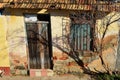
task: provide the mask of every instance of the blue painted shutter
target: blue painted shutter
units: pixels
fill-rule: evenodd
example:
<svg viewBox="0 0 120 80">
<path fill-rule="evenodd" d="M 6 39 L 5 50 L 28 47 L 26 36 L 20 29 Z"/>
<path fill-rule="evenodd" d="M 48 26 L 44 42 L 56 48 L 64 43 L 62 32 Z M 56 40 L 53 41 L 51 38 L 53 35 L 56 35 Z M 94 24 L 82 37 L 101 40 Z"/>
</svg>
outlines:
<svg viewBox="0 0 120 80">
<path fill-rule="evenodd" d="M 71 45 L 73 46 L 74 50 L 78 50 L 76 51 L 83 50 L 90 50 L 90 25 L 88 24 L 75 24 L 71 26 L 71 32 L 70 37 Z"/>
</svg>

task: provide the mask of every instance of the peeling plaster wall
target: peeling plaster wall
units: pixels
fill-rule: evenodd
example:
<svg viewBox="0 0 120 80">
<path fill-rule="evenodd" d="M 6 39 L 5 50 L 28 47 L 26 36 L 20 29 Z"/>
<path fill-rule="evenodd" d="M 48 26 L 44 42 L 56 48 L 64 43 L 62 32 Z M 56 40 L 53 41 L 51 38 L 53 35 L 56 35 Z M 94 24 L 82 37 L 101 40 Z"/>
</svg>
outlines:
<svg viewBox="0 0 120 80">
<path fill-rule="evenodd" d="M 27 44 L 25 26 L 24 19 L 24 15 L 22 14 L 27 13 L 33 13 L 33 11 L 36 15 L 38 11 L 39 10 L 34 11 L 36 10 L 23 10 L 19 9 L 21 10 L 13 9 L 7 9 L 5 13 L 6 14 L 6 18 L 7 28 L 6 27 L 7 37 L 8 47 L 9 52 L 10 64 L 11 73 L 16 75 L 17 74 L 25 74 L 23 75 L 27 74 L 27 70 L 29 65 L 27 56 L 28 54 L 27 46 L 26 46 Z M 69 16 L 67 12 L 55 11 L 50 11 L 51 19 L 51 27 L 52 31 L 51 32 L 52 36 L 52 40 L 55 41 L 56 41 L 56 37 L 60 37 L 59 40 L 61 45 L 62 37 L 61 39 L 62 33 L 62 19 L 65 18 L 69 18 L 66 16 Z M 53 56 L 57 56 L 58 58 L 58 59 L 62 57 L 63 57 L 63 52 L 54 47 L 53 48 Z"/>
<path fill-rule="evenodd" d="M 110 70 L 115 70 L 116 61 L 117 57 L 118 40 L 119 34 L 119 30 L 118 23 L 116 22 L 113 23 L 108 26 L 108 27 L 107 31 L 103 40 L 103 47 L 102 51 L 103 59 L 105 63 L 107 68 Z M 79 66 L 75 64 L 74 60 L 70 59 L 69 57 L 67 58 L 65 57 L 67 56 L 60 51 L 54 47 L 53 48 L 53 57 L 55 56 L 57 57 L 53 58 L 57 60 L 54 60 L 54 68 L 56 71 L 56 73 L 60 71 L 61 75 L 62 73 L 66 73 L 70 71 L 70 70 L 74 72 L 75 70 L 78 71 L 82 71 L 79 69 L 81 68 L 76 66 Z M 57 15 L 60 15 L 58 12 L 55 16 L 55 12 L 53 17 L 52 15 L 51 18 L 52 30 L 53 42 L 55 39 L 56 43 L 58 42 L 57 41 L 55 37 L 59 37 L 62 36 L 61 30 L 62 32 L 62 27 L 61 23 L 62 17 Z M 99 50 L 100 46 L 101 45 L 99 45 L 103 34 L 104 32 L 105 27 L 103 26 L 105 21 L 105 19 L 100 19 L 102 20 L 97 20 L 97 22 L 95 28 L 96 46 Z M 96 56 L 94 56 L 94 58 L 92 62 L 88 63 L 87 64 L 87 65 L 90 69 L 94 71 L 94 69 L 95 69 L 99 71 L 106 71 L 104 67 L 102 66 L 101 61 L 97 55 L 97 53 L 96 52 L 93 52 L 93 54 L 95 53 Z M 86 61 L 90 59 L 90 60 L 92 59 L 89 55 L 88 57 L 84 57 L 83 60 L 84 61 Z M 109 16 L 110 18 L 113 13 L 114 15 L 114 12 L 111 12 L 110 14 L 106 16 L 106 19 L 109 19 Z M 118 15 L 117 13 L 117 15 L 113 17 L 110 21 L 114 21 Z M 62 44 L 62 41 L 61 41 L 57 43 Z M 59 65 L 62 64 L 62 66 Z M 74 71 L 73 69 L 74 67 Z M 67 18 L 67 15 L 66 16 Z"/>
<path fill-rule="evenodd" d="M 115 70 L 117 55 L 118 54 L 117 51 L 118 45 L 119 31 L 119 27 L 117 22 L 115 22 L 109 25 L 107 30 L 105 34 L 105 36 L 102 43 L 103 44 L 102 55 L 104 61 L 106 66 L 109 70 Z M 106 16 L 106 18 L 99 20 L 97 20 L 96 27 L 96 46 L 99 50 L 100 49 L 100 45 L 102 38 L 105 28 L 105 27 L 104 25 L 106 20 L 110 20 L 108 18 L 112 17 L 112 19 L 109 21 L 113 21 L 116 20 L 117 17 L 119 17 L 117 13 L 116 16 L 113 17 L 111 15 L 115 13 L 113 12 L 110 13 L 110 14 Z M 101 61 L 100 59 L 97 59 L 95 60 L 88 65 L 90 68 L 90 69 L 94 71 L 94 69 L 98 70 L 99 71 L 106 71 L 104 67 L 102 66 Z"/>
<path fill-rule="evenodd" d="M 6 38 L 7 40 L 6 35 L 7 37 L 6 32 L 6 23 L 3 22 L 6 22 L 5 16 L 0 16 L 0 67 L 9 67 L 10 66 L 9 63 L 9 58 L 8 55 L 9 57 L 8 51 L 8 47 L 7 42 Z"/>
<path fill-rule="evenodd" d="M 62 33 L 63 35 L 62 31 L 63 25 L 62 20 L 64 19 L 68 19 L 69 21 L 69 16 L 68 18 L 69 14 L 68 13 L 63 11 L 64 12 L 58 11 L 54 11 L 50 13 L 51 15 L 51 28 L 52 32 L 51 30 L 52 36 L 52 41 L 56 43 L 57 44 L 61 44 L 61 46 L 63 46 L 62 41 Z M 63 57 L 62 56 L 62 54 L 63 52 L 57 48 L 53 46 L 53 56 L 57 56 L 57 58 Z M 66 24 L 65 22 L 64 24 Z"/>
<path fill-rule="evenodd" d="M 10 9 L 8 9 L 6 13 L 8 14 L 5 15 L 6 17 L 7 22 L 6 20 L 7 25 L 6 29 L 7 37 L 6 35 L 8 46 L 9 54 L 10 66 L 11 74 L 16 74 L 14 75 L 19 74 L 17 75 L 21 74 L 25 75 L 27 74 L 28 64 L 27 56 L 26 47 L 26 33 L 25 28 L 24 17 L 22 11 L 18 10 Z"/>
<path fill-rule="evenodd" d="M 5 72 L 4 76 L 5 75 L 10 75 L 10 68 L 9 55 L 9 51 L 8 48 L 9 50 L 7 39 L 7 35 L 6 31 L 7 25 L 5 22 L 6 22 L 6 17 L 4 16 L 0 16 L 0 70 L 4 70 Z"/>
</svg>

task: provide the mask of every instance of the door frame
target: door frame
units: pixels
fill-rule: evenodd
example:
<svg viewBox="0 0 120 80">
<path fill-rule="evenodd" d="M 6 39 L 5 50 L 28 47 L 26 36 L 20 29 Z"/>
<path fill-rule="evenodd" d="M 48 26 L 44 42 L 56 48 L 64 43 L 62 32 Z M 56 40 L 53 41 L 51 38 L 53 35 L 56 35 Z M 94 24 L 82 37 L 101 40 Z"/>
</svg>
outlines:
<svg viewBox="0 0 120 80">
<path fill-rule="evenodd" d="M 48 28 L 48 38 L 49 44 L 47 45 L 49 45 L 48 49 L 49 47 L 49 51 L 50 61 L 50 69 L 53 69 L 53 61 L 52 56 L 53 58 L 53 54 L 52 51 L 53 53 L 52 48 L 52 38 L 51 27 L 51 23 L 50 16 L 52 15 L 48 14 L 44 14 L 44 15 L 48 15 L 49 17 L 48 23 L 49 21 Z M 34 15 L 39 16 L 39 14 L 31 13 L 26 13 L 22 14 L 24 15 L 24 22 L 25 28 L 26 40 L 27 40 L 26 43 L 26 47 L 28 51 L 25 52 L 27 52 L 28 64 L 28 70 L 30 70 L 30 63 L 29 50 L 28 46 L 27 33 L 26 26 L 25 15 Z M 41 13 L 40 15 L 42 15 Z"/>
</svg>

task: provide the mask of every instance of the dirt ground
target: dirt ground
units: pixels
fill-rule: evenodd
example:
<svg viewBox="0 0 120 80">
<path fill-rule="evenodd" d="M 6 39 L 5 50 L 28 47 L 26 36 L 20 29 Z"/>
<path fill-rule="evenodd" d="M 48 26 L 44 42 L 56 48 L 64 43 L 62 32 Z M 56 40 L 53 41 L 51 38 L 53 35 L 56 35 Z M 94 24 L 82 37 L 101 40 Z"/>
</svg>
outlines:
<svg viewBox="0 0 120 80">
<path fill-rule="evenodd" d="M 52 76 L 52 77 L 29 77 L 29 76 L 3 76 L 3 77 L 0 77 L 0 80 L 81 80 L 81 79 L 78 78 L 79 77 L 73 76 L 71 75 L 71 76 Z M 83 80 L 83 79 L 82 80 Z"/>
<path fill-rule="evenodd" d="M 36 77 L 22 76 L 6 76 L 0 77 L 0 80 L 91 80 L 89 76 L 85 76 L 81 78 L 78 77 L 73 75 L 70 75 L 58 76 L 57 75 L 55 76 L 47 77 L 49 76 L 45 77 Z"/>
</svg>

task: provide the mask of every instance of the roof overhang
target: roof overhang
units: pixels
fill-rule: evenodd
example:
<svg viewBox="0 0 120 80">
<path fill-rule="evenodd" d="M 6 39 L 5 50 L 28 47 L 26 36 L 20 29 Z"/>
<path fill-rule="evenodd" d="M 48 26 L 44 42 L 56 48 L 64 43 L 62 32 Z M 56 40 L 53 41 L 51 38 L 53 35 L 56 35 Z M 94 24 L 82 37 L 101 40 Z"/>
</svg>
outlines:
<svg viewBox="0 0 120 80">
<path fill-rule="evenodd" d="M 54 0 L 56 1 L 50 0 L 2 0 L 4 1 L 0 1 L 0 8 L 17 8 L 32 9 L 58 9 L 62 10 L 60 9 L 73 10 L 90 10 L 105 11 L 120 11 L 120 4 L 115 3 L 109 4 L 111 3 L 107 4 L 109 3 L 103 3 L 99 4 L 95 1 L 97 0 L 89 0 L 89 2 L 87 3 L 85 3 L 86 0 L 85 1 L 81 0 L 75 0 L 78 1 L 82 1 L 80 2 L 72 2 L 74 3 L 68 2 L 71 0 Z"/>
</svg>

